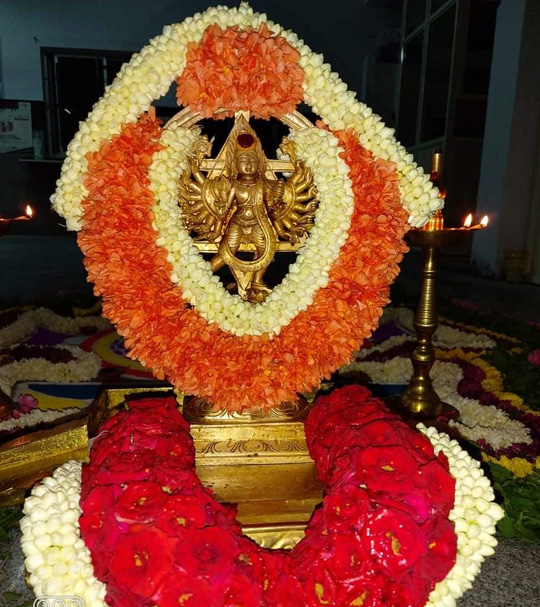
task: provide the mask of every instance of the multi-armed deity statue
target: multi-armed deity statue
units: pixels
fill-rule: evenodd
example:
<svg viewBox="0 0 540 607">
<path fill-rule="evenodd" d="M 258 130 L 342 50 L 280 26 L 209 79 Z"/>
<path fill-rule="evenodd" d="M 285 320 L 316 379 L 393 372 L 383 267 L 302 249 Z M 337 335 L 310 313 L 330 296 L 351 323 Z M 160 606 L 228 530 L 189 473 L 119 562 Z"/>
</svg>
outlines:
<svg viewBox="0 0 540 607">
<path fill-rule="evenodd" d="M 205 175 L 203 171 L 203 161 L 211 152 L 211 144 L 206 136 L 201 137 L 190 158 L 190 167 L 181 184 L 179 200 L 187 228 L 196 234 L 202 249 L 211 252 L 217 245 L 217 251 L 210 263 L 214 273 L 227 264 L 237 283 L 239 296 L 256 304 L 262 302 L 271 291 L 262 278 L 277 250 L 296 250 L 313 225 L 317 203 L 312 174 L 296 156 L 293 143 L 285 137 L 280 147 L 282 154 L 289 157 L 292 174 L 288 179 L 278 179 L 264 153 L 259 140 L 243 114 L 239 114 L 218 159 L 223 158 L 220 169 L 215 166 Z M 243 259 L 237 253 L 252 252 L 252 259 Z M 211 244 L 205 247 L 202 242 Z"/>
</svg>

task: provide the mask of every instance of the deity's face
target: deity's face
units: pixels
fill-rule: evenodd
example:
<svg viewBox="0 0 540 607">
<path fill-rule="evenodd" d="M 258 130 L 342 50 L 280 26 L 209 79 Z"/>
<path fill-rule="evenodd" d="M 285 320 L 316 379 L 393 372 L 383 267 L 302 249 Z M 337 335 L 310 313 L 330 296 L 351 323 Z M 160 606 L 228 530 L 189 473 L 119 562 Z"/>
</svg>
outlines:
<svg viewBox="0 0 540 607">
<path fill-rule="evenodd" d="M 236 164 L 237 170 L 239 175 L 246 175 L 251 176 L 256 175 L 259 171 L 259 160 L 257 154 L 255 150 L 248 151 L 242 151 L 237 154 L 236 160 Z"/>
</svg>

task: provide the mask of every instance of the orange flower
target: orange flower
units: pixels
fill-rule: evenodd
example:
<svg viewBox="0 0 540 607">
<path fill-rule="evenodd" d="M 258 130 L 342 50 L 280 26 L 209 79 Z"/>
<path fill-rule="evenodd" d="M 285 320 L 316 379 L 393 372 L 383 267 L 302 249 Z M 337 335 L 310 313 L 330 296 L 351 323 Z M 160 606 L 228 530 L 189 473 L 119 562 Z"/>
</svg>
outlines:
<svg viewBox="0 0 540 607">
<path fill-rule="evenodd" d="M 90 280 L 95 283 L 95 293 L 104 296 L 103 311 L 116 325 L 132 355 L 154 371 L 156 377 L 166 377 L 180 390 L 207 398 L 218 408 L 241 410 L 257 406 L 267 409 L 297 398 L 297 393 L 309 391 L 350 358 L 377 325 L 383 307 L 388 301 L 389 285 L 398 273 L 398 264 L 406 250 L 403 237 L 407 228 L 407 215 L 401 206 L 395 165 L 375 158 L 360 145 L 353 131 L 335 133 L 345 151 L 342 155 L 349 168 L 356 201 L 348 238 L 330 272 L 328 286 L 316 293 L 312 304 L 271 340 L 266 335 L 237 337 L 208 322 L 183 299 L 181 290 L 170 281 L 171 268 L 164 249 L 157 246 L 152 213 L 153 195 L 149 187 L 148 170 L 154 153 L 159 150 L 159 124 L 152 116 L 143 116 L 138 123 L 126 125 L 121 133 L 102 145 L 100 151 L 89 156 L 89 167 L 85 182 L 89 194 L 84 204 L 83 230 L 79 234 L 79 243 L 84 253 Z"/>
<path fill-rule="evenodd" d="M 302 85 L 304 73 L 298 62 L 300 55 L 282 36 L 274 36 L 263 23 L 258 30 L 252 29 L 241 30 L 236 26 L 222 30 L 217 24 L 207 28 L 199 45 L 192 43 L 188 46 L 186 67 L 178 79 L 177 97 L 179 104 L 200 112 L 206 117 L 212 117 L 219 108 L 227 108 L 227 112 L 220 113 L 217 117 L 222 118 L 232 115 L 239 110 L 249 110 L 256 116 L 262 118 L 279 117 L 294 110 L 303 97 Z"/>
</svg>

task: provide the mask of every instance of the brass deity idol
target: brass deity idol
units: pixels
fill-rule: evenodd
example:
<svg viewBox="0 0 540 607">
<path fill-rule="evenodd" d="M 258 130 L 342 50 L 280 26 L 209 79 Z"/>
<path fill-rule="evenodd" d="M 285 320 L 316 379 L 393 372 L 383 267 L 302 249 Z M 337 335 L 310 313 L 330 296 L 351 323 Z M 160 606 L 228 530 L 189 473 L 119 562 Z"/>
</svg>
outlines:
<svg viewBox="0 0 540 607">
<path fill-rule="evenodd" d="M 211 260 L 211 267 L 214 272 L 228 265 L 235 279 L 240 297 L 253 303 L 261 303 L 271 291 L 263 279 L 265 271 L 274 258 L 277 250 L 285 250 L 281 245 L 288 244 L 287 250 L 297 250 L 314 223 L 314 217 L 318 202 L 311 172 L 296 156 L 293 143 L 285 137 L 280 147 L 281 152 L 288 157 L 292 175 L 287 179 L 278 179 L 270 168 L 259 140 L 243 114 L 239 114 L 218 159 L 223 158 L 222 169 L 211 169 L 206 176 L 203 169 L 205 158 L 210 155 L 211 145 L 206 136 L 200 137 L 190 158 L 189 172 L 184 175 L 179 191 L 179 199 L 186 227 L 196 234 L 195 241 L 217 245 L 217 252 Z M 242 259 L 239 253 L 251 252 L 252 259 Z M 201 250 L 212 251 L 211 247 L 202 246 Z"/>
</svg>

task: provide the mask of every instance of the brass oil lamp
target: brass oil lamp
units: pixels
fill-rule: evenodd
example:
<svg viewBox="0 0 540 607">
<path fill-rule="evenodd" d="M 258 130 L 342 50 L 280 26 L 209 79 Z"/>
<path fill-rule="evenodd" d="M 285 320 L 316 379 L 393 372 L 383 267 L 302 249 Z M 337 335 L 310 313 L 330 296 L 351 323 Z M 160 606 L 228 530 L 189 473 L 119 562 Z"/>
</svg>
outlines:
<svg viewBox="0 0 540 607">
<path fill-rule="evenodd" d="M 411 359 L 413 366 L 413 375 L 408 385 L 401 395 L 391 401 L 407 415 L 418 419 L 453 418 L 459 417 L 456 409 L 441 401 L 433 386 L 430 374 L 435 358 L 432 342 L 432 337 L 438 325 L 438 318 L 436 308 L 436 290 L 437 256 L 439 249 L 458 243 L 471 235 L 474 231 L 482 229 L 489 223 L 486 215 L 479 224 L 472 225 L 473 215 L 469 214 L 461 227 L 445 227 L 442 211 L 439 209 L 424 228 L 409 230 L 408 240 L 411 245 L 420 247 L 424 254 L 424 261 L 421 290 L 413 324 L 418 339 Z M 441 149 L 437 147 L 432 152 L 431 172 L 430 179 L 439 189 L 441 198 L 446 198 L 446 187 L 442 176 L 443 166 L 443 155 Z"/>
</svg>

